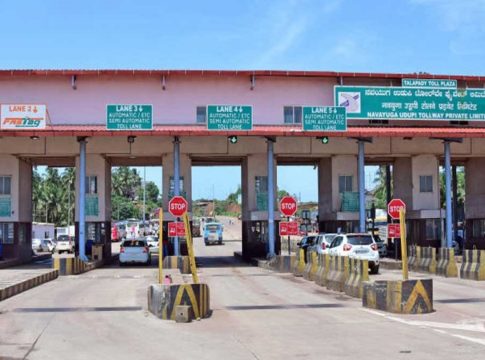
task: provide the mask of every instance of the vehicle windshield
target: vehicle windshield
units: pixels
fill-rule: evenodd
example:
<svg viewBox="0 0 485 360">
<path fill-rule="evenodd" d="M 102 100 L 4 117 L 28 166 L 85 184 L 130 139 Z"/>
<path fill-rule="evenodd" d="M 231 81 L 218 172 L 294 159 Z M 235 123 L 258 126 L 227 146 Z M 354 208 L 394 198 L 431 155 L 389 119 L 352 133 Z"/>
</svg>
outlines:
<svg viewBox="0 0 485 360">
<path fill-rule="evenodd" d="M 330 244 L 337 235 L 335 234 L 331 234 L 333 235 L 325 235 L 325 242 L 329 244 Z"/>
<path fill-rule="evenodd" d="M 354 245 L 369 245 L 373 243 L 373 239 L 372 236 L 368 235 L 349 235 L 351 236 L 347 236 L 348 242 L 349 244 Z"/>
<path fill-rule="evenodd" d="M 131 240 L 127 241 L 124 241 L 122 245 L 124 247 L 142 247 L 146 246 L 145 242 L 142 240 Z"/>
<path fill-rule="evenodd" d="M 220 229 L 220 225 L 207 225 L 206 228 L 207 230 L 212 231 L 218 231 Z"/>
<path fill-rule="evenodd" d="M 67 235 L 60 235 L 59 237 L 58 235 L 57 241 L 69 241 L 69 236 Z"/>
</svg>

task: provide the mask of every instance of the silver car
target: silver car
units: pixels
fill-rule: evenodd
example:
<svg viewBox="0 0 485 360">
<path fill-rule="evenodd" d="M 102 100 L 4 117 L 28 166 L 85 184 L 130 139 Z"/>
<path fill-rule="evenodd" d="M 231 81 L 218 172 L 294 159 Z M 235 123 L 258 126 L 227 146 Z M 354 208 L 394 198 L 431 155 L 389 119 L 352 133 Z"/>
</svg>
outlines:
<svg viewBox="0 0 485 360">
<path fill-rule="evenodd" d="M 324 254 L 328 253 L 328 250 L 330 245 L 333 240 L 338 234 L 336 233 L 320 233 L 322 234 L 318 234 L 314 244 L 311 249 L 311 251 L 314 251 L 318 253 L 316 254 Z"/>
</svg>

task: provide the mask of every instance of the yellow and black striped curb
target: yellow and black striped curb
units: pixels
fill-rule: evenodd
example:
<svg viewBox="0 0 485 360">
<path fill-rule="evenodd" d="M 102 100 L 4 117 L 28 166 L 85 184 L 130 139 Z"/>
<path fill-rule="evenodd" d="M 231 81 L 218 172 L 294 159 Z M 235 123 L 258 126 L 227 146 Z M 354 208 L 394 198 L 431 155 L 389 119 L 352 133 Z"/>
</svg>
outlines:
<svg viewBox="0 0 485 360">
<path fill-rule="evenodd" d="M 418 265 L 418 271 L 423 272 L 434 274 L 436 273 L 437 262 L 436 261 L 436 248 L 430 247 L 421 247 L 421 258 Z"/>
<path fill-rule="evenodd" d="M 408 247 L 408 269 L 411 270 L 416 270 L 416 265 L 418 261 L 417 255 L 417 251 L 418 247 L 414 245 L 412 245 Z"/>
<path fill-rule="evenodd" d="M 303 275 L 303 277 L 307 280 L 312 281 L 316 278 L 315 277 L 318 267 L 318 260 L 317 253 L 313 251 L 309 252 L 311 251 L 307 252 L 307 263 L 304 270 Z"/>
<path fill-rule="evenodd" d="M 318 285 L 322 286 L 326 286 L 327 283 L 327 279 L 330 268 L 330 256 L 327 254 L 319 254 L 318 257 L 318 266 L 314 281 Z"/>
<path fill-rule="evenodd" d="M 363 260 L 351 258 L 349 260 L 349 276 L 347 280 L 344 285 L 344 291 L 347 295 L 358 298 L 362 298 L 363 294 L 363 283 L 369 280 L 369 269 L 367 260 Z"/>
<path fill-rule="evenodd" d="M 58 270 L 53 270 L 42 274 L 38 275 L 32 278 L 27 279 L 0 289 L 0 301 L 4 300 L 15 295 L 47 282 L 56 279 L 58 276 Z"/>
<path fill-rule="evenodd" d="M 457 264 L 455 259 L 454 250 L 453 248 L 439 248 L 439 259 L 437 264 L 436 273 L 438 275 L 446 277 L 458 277 L 458 269 Z"/>
<path fill-rule="evenodd" d="M 406 314 L 423 314 L 433 312 L 433 284 L 432 279 L 425 279 L 421 280 L 405 280 L 368 282 L 364 282 L 362 303 L 364 307 L 393 313 Z"/>
<path fill-rule="evenodd" d="M 166 320 L 175 320 L 175 311 L 177 306 L 182 305 L 187 305 L 191 307 L 191 317 L 196 319 L 209 317 L 211 313 L 210 306 L 210 293 L 208 284 L 175 284 L 167 285 L 153 284 L 148 289 L 148 308 L 151 313 L 160 318 Z"/>
<path fill-rule="evenodd" d="M 103 261 L 89 262 L 83 262 L 80 258 L 76 257 L 53 257 L 53 268 L 59 271 L 59 276 L 72 275 L 77 275 L 94 269 L 103 265 Z"/>
<path fill-rule="evenodd" d="M 481 281 L 485 280 L 485 250 L 464 250 L 463 255 L 463 259 L 460 271 L 460 278 L 472 280 Z"/>
<path fill-rule="evenodd" d="M 305 270 L 306 263 L 305 262 L 304 256 L 304 251 L 305 250 L 301 249 L 297 253 L 296 259 L 297 259 L 295 267 L 294 265 L 293 274 L 298 277 L 302 277 Z"/>
<path fill-rule="evenodd" d="M 327 283 L 326 285 L 327 289 L 342 292 L 344 292 L 344 286 L 349 276 L 349 260 L 348 256 L 330 256 L 330 270 L 327 277 Z"/>
<path fill-rule="evenodd" d="M 163 260 L 163 268 L 168 269 L 179 269 L 182 274 L 191 274 L 190 267 L 189 257 L 187 256 L 166 256 Z"/>
</svg>

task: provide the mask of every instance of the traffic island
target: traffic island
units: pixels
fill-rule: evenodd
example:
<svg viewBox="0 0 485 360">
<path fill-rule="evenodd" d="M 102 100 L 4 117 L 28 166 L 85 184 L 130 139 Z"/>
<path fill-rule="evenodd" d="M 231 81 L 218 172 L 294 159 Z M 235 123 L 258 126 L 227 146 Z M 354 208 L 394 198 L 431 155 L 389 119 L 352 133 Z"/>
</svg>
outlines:
<svg viewBox="0 0 485 360">
<path fill-rule="evenodd" d="M 88 262 L 83 261 L 78 257 L 73 256 L 65 257 L 59 257 L 55 256 L 57 257 L 53 257 L 53 261 L 52 268 L 58 271 L 59 276 L 73 275 L 77 275 L 94 269 L 103 266 L 103 260 L 94 261 Z"/>
<path fill-rule="evenodd" d="M 159 318 L 165 320 L 176 320 L 179 322 L 189 322 L 193 319 L 197 319 L 207 318 L 211 315 L 210 304 L 210 293 L 208 284 L 152 284 L 148 289 L 148 307 L 149 311 Z"/>
<path fill-rule="evenodd" d="M 433 284 L 432 279 L 425 279 L 423 280 L 387 280 L 364 283 L 362 303 L 364 307 L 393 313 L 404 314 L 424 314 L 433 312 Z"/>
</svg>

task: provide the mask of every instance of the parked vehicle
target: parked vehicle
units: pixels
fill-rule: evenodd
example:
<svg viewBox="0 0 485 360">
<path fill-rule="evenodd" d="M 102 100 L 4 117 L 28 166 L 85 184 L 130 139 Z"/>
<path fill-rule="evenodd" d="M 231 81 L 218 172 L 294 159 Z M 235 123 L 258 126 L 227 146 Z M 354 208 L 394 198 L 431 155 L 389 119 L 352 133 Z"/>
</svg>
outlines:
<svg viewBox="0 0 485 360">
<path fill-rule="evenodd" d="M 33 238 L 32 241 L 32 250 L 37 251 L 42 251 L 42 246 L 41 239 L 35 238 Z"/>
<path fill-rule="evenodd" d="M 353 233 L 349 234 L 340 234 L 334 238 L 330 246 L 329 251 L 329 255 L 348 256 L 354 258 L 365 260 L 368 260 L 368 264 L 371 274 L 377 274 L 379 270 L 379 256 L 378 247 L 371 234 L 361 233 Z"/>
<path fill-rule="evenodd" d="M 159 242 L 158 237 L 150 235 L 148 236 L 146 236 L 145 239 L 146 240 L 149 247 L 150 253 L 158 253 L 159 248 L 158 250 Z"/>
<path fill-rule="evenodd" d="M 204 227 L 204 239 L 205 245 L 208 245 L 212 243 L 217 243 L 221 245 L 223 242 L 223 225 L 219 223 L 211 222 L 212 223 L 207 223 Z"/>
<path fill-rule="evenodd" d="M 324 233 L 316 235 L 316 239 L 314 244 L 311 248 L 311 251 L 316 251 L 318 255 L 319 254 L 324 254 L 328 253 L 328 250 L 330 245 L 333 240 L 338 234 L 334 233 L 322 234 Z"/>
<path fill-rule="evenodd" d="M 304 250 L 304 259 L 306 263 L 308 248 L 310 248 L 315 244 L 316 236 L 312 235 L 308 235 L 310 236 L 304 236 L 301 241 L 297 243 L 297 245 L 299 248 Z"/>
<path fill-rule="evenodd" d="M 381 257 L 386 257 L 387 255 L 387 244 L 378 236 L 374 236 L 374 239 L 377 245 L 380 258 Z"/>
<path fill-rule="evenodd" d="M 145 239 L 126 239 L 121 243 L 120 250 L 119 260 L 120 266 L 130 263 L 141 263 L 149 265 L 151 262 L 151 257 L 148 244 Z"/>
<path fill-rule="evenodd" d="M 65 252 L 70 253 L 74 253 L 75 244 L 74 240 L 67 235 L 59 235 L 57 239 L 55 246 L 56 252 L 61 253 Z"/>
<path fill-rule="evenodd" d="M 41 247 L 43 252 L 48 252 L 52 253 L 55 251 L 56 245 L 52 240 L 53 239 L 45 239 L 41 240 Z"/>
</svg>

